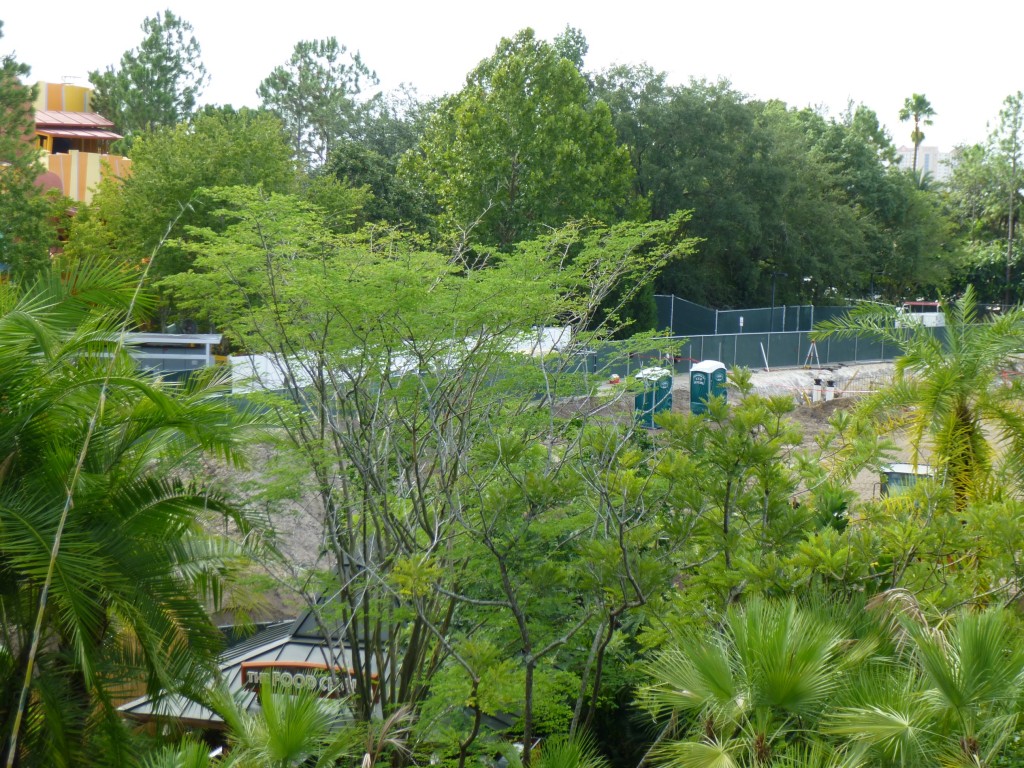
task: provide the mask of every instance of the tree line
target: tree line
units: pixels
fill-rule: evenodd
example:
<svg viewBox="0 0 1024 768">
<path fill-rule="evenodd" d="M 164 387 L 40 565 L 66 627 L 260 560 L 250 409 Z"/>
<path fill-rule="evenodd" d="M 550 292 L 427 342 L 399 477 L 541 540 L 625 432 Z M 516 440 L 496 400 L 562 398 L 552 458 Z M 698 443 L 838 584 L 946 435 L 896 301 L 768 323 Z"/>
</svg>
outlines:
<svg viewBox="0 0 1024 768">
<path fill-rule="evenodd" d="M 1014 276 L 1021 168 L 1019 95 L 1009 97 L 989 140 L 956 149 L 953 176 L 942 186 L 916 170 L 916 151 L 936 111 L 921 93 L 908 98 L 900 115 L 912 123 L 915 160 L 910 170 L 899 165 L 894 145 L 870 107 L 851 103 L 845 113 L 832 116 L 770 100 L 752 100 L 723 81 L 676 85 L 647 65 L 618 65 L 597 73 L 583 69 L 588 44 L 580 31 L 570 28 L 550 43 L 525 30 L 503 41 L 454 94 L 423 101 L 412 87 L 365 96 L 378 80 L 369 65 L 334 38 L 298 42 L 289 60 L 273 69 L 259 86 L 260 108 L 196 107 L 207 77 L 190 24 L 168 12 L 145 20 L 140 47 L 124 53 L 118 65 L 91 72 L 96 108 L 113 118 L 137 169 L 130 179 L 102 189 L 93 211 L 61 225 L 69 251 L 86 254 L 116 251 L 125 262 L 144 258 L 169 219 L 187 208 L 172 236 L 187 239 L 192 216 L 203 221 L 198 189 L 239 184 L 263 184 L 268 190 L 297 192 L 335 209 L 339 227 L 384 221 L 426 235 L 443 249 L 470 243 L 477 252 L 501 252 L 572 220 L 587 218 L 603 222 L 663 220 L 678 211 L 692 211 L 687 231 L 702 241 L 692 257 L 668 266 L 651 289 L 714 306 L 733 307 L 767 303 L 772 273 L 788 275 L 777 286 L 779 302 L 827 302 L 874 298 L 889 300 L 956 295 L 973 283 L 988 302 L 1012 303 L 1020 296 Z M 42 237 L 12 234 L 6 239 L 36 248 L 34 258 L 11 259 L 13 268 L 30 271 L 42 263 Z M 631 308 L 638 330 L 654 322 L 650 290 Z M 187 263 L 167 258 L 164 271 L 187 269 Z M 162 325 L 174 314 L 168 299 Z"/>
</svg>

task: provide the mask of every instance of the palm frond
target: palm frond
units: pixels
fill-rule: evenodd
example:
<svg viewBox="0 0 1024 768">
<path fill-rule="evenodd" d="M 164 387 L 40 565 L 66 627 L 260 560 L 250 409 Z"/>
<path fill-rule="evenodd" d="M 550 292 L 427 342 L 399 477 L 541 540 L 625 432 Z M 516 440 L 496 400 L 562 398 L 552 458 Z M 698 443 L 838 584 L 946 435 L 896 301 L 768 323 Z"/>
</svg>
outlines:
<svg viewBox="0 0 1024 768">
<path fill-rule="evenodd" d="M 855 744 L 862 744 L 878 757 L 893 765 L 909 765 L 928 764 L 937 752 L 938 734 L 930 729 L 932 721 L 928 709 L 919 701 L 909 698 L 900 706 L 870 706 L 843 709 L 833 716 L 825 728 L 826 733 L 845 737 Z"/>
<path fill-rule="evenodd" d="M 721 744 L 717 743 L 683 741 L 666 744 L 657 748 L 653 753 L 658 765 L 668 768 L 738 768 L 741 764 L 736 753 L 741 749 L 739 744 Z"/>
</svg>

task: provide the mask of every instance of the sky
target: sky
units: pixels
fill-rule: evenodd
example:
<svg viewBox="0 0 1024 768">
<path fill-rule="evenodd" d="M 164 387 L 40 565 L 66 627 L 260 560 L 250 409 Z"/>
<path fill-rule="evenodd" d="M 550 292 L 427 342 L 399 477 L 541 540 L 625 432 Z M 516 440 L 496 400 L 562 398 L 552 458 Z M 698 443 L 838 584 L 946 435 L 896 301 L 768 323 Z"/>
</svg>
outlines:
<svg viewBox="0 0 1024 768">
<path fill-rule="evenodd" d="M 959 144 L 981 142 L 995 125 L 1004 97 L 1024 88 L 1024 63 L 1018 45 L 1024 14 L 1024 3 L 1008 0 L 975 0 L 969 3 L 863 0 L 843 4 L 834 0 L 630 1 L 594 0 L 521 0 L 510 2 L 379 0 L 375 3 L 345 0 L 280 3 L 218 0 L 170 0 L 152 5 L 132 0 L 105 0 L 102 4 L 52 0 L 44 6 L 12 0 L 0 8 L 4 37 L 0 42 L 0 56 L 9 53 L 32 67 L 32 80 L 86 84 L 88 71 L 116 65 L 123 52 L 140 44 L 142 20 L 167 8 L 192 25 L 211 79 L 201 101 L 256 107 L 256 88 L 275 66 L 286 62 L 296 42 L 334 36 L 375 70 L 385 91 L 407 82 L 425 97 L 458 91 L 472 67 L 492 53 L 500 39 L 528 26 L 549 40 L 569 25 L 581 29 L 590 45 L 585 68 L 594 72 L 613 64 L 647 64 L 668 74 L 669 83 L 684 84 L 692 79 L 729 80 L 735 89 L 752 98 L 782 100 L 792 107 L 818 107 L 838 117 L 851 101 L 873 108 L 897 145 L 910 145 L 910 126 L 897 118 L 904 99 L 914 93 L 926 95 L 937 114 L 922 143 L 948 150 Z"/>
</svg>

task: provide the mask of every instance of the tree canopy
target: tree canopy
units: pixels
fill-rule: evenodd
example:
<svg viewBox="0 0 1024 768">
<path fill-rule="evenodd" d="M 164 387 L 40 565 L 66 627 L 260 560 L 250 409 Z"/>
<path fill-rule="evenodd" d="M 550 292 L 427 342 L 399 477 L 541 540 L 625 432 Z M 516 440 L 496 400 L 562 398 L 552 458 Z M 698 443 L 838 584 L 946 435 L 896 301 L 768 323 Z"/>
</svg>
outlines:
<svg viewBox="0 0 1024 768">
<path fill-rule="evenodd" d="M 62 216 L 62 212 L 48 205 L 43 193 L 36 185 L 36 179 L 43 172 L 35 148 L 35 126 L 33 105 L 35 90 L 21 82 L 29 76 L 29 66 L 17 61 L 12 53 L 4 53 L 0 58 L 0 265 L 8 278 L 28 278 L 48 264 L 50 247 L 56 244 L 55 217 Z M 0 41 L 4 37 L 0 20 Z"/>
<path fill-rule="evenodd" d="M 269 112 L 225 107 L 204 109 L 190 121 L 139 136 L 131 148 L 132 172 L 125 180 L 110 178 L 102 183 L 92 206 L 79 214 L 73 221 L 68 253 L 76 257 L 111 258 L 136 271 L 147 264 L 155 248 L 167 241 L 159 259 L 148 273 L 155 279 L 189 268 L 190 256 L 172 240 L 186 235 L 186 225 L 217 225 L 198 193 L 203 188 L 236 184 L 259 185 L 269 191 L 290 191 L 299 188 L 300 179 L 280 121 Z"/>
<path fill-rule="evenodd" d="M 139 133 L 162 127 L 172 127 L 192 116 L 208 78 L 201 56 L 201 49 L 188 22 L 166 10 L 161 14 L 146 18 L 141 25 L 144 36 L 138 48 L 125 51 L 117 67 L 110 65 L 104 70 L 93 70 L 88 75 L 94 90 L 95 110 L 113 121 L 125 138 L 123 146 L 128 148 Z"/>
<path fill-rule="evenodd" d="M 912 286 L 942 286 L 945 276 L 946 227 L 935 195 L 919 194 L 895 171 L 895 149 L 870 108 L 854 106 L 838 118 L 828 118 L 810 110 L 794 110 L 779 102 L 752 101 L 726 83 L 692 82 L 684 86 L 669 86 L 666 75 L 645 66 L 617 66 L 595 76 L 595 95 L 610 104 L 620 142 L 629 149 L 636 172 L 636 193 L 649 200 L 653 217 L 662 217 L 680 209 L 693 211 L 691 231 L 702 239 L 700 269 L 669 268 L 658 280 L 659 290 L 713 306 L 742 306 L 767 301 L 771 282 L 766 276 L 782 270 L 799 278 L 780 286 L 782 301 L 828 302 L 830 296 L 863 296 L 873 285 L 896 297 Z"/>
<path fill-rule="evenodd" d="M 324 40 L 298 41 L 288 62 L 275 68 L 260 84 L 257 90 L 262 104 L 280 117 L 289 135 L 295 155 L 311 170 L 324 165 L 335 146 L 358 132 L 360 107 L 355 100 L 365 85 L 376 85 L 376 76 L 363 62 L 358 52 L 352 54 L 332 36 Z"/>
<path fill-rule="evenodd" d="M 441 226 L 447 233 L 471 235 L 477 242 L 507 248 L 541 234 L 545 227 L 556 227 L 573 218 L 590 217 L 609 223 L 629 213 L 632 203 L 630 185 L 633 174 L 626 149 L 618 146 L 608 107 L 602 101 L 591 102 L 586 81 L 573 61 L 563 57 L 556 46 L 538 39 L 530 28 L 502 40 L 493 55 L 476 66 L 460 92 L 445 99 L 432 117 L 417 152 L 407 157 L 404 171 L 419 181 L 438 199 Z"/>
</svg>

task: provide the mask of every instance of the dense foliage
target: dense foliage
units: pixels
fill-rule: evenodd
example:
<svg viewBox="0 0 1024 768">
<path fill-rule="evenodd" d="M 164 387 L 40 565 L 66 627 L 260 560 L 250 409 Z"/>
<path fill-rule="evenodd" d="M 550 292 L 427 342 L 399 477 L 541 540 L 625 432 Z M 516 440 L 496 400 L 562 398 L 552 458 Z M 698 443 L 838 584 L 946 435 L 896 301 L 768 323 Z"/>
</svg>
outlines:
<svg viewBox="0 0 1024 768">
<path fill-rule="evenodd" d="M 436 197 L 441 213 L 441 227 L 454 235 L 461 233 L 483 244 L 508 248 L 574 218 L 590 217 L 609 222 L 630 213 L 629 186 L 632 175 L 626 149 L 617 145 L 609 108 L 602 102 L 591 103 L 585 78 L 573 62 L 561 56 L 554 45 L 537 39 L 529 28 L 511 39 L 503 39 L 492 57 L 481 62 L 467 78 L 467 85 L 458 93 L 443 100 L 429 122 L 416 152 L 409 154 L 406 171 Z"/>
<path fill-rule="evenodd" d="M 839 117 L 749 98 L 725 82 L 676 84 L 644 64 L 585 72 L 586 39 L 571 27 L 550 43 L 527 29 L 501 41 L 454 95 L 422 102 L 413 90 L 365 96 L 373 71 L 333 37 L 301 43 L 261 84 L 261 110 L 195 105 L 205 74 L 187 23 L 168 12 L 144 22 L 145 42 L 95 79 L 98 99 L 131 137 L 132 174 L 108 181 L 75 214 L 59 259 L 49 263 L 56 222 L 35 191 L 27 71 L 9 55 L 0 60 L 0 251 L 13 279 L 0 282 L 0 717 L 8 765 L 198 766 L 475 765 L 496 759 L 527 768 L 630 766 L 999 766 L 1023 761 L 1024 651 L 1021 636 L 1024 409 L 1015 367 L 1024 332 L 1021 310 L 985 305 L 1017 299 L 1022 123 L 1021 94 L 1009 97 L 987 142 L 963 149 L 948 186 L 904 168 L 873 110 L 856 104 Z M 632 418 L 640 381 L 612 384 L 589 366 L 593 345 L 618 336 L 621 355 L 673 346 L 652 331 L 654 289 L 721 306 L 931 296 L 956 290 L 939 337 L 896 310 L 869 305 L 818 332 L 879 338 L 902 349 L 893 380 L 851 408 L 837 408 L 812 441 L 793 420 L 794 398 L 755 393 L 749 371 L 730 371 L 729 399 L 711 399 L 704 414 L 666 413 L 647 431 Z M 258 711 L 246 711 L 227 693 L 214 663 L 222 642 L 209 617 L 227 593 L 248 604 L 267 592 L 311 611 L 343 639 L 344 697 L 328 701 L 263 689 Z M 217 372 L 175 386 L 138 370 L 125 348 L 125 331 L 138 326 L 217 329 L 253 373 L 230 398 Z M 116 704 L 132 693 L 176 692 L 219 713 L 229 754 L 215 761 L 204 742 L 171 729 L 133 734 L 117 716 Z M 885 496 L 864 489 L 896 458 L 931 466 L 932 474 Z M 921 93 L 903 104 L 916 150 L 936 112 Z M 228 471 L 249 447 L 260 457 L 258 473 Z M 308 537 L 301 557 L 288 547 L 296 526 Z"/>
<path fill-rule="evenodd" d="M 0 266 L 7 278 L 12 274 L 31 276 L 48 265 L 50 248 L 56 244 L 57 234 L 54 219 L 62 215 L 60 198 L 48 200 L 34 182 L 43 169 L 38 163 L 35 144 L 33 103 L 36 91 L 23 83 L 29 73 L 29 68 L 6 52 L 0 57 Z M 0 20 L 0 41 L 3 36 Z"/>
<path fill-rule="evenodd" d="M 186 461 L 204 452 L 239 460 L 249 418 L 217 396 L 224 390 L 212 376 L 198 377 L 185 387 L 164 384 L 139 370 L 126 351 L 123 333 L 139 307 L 137 280 L 111 264 L 57 265 L 25 289 L 0 284 L 0 401 L 0 575 L 0 720 L 4 728 L 7 765 L 30 766 L 121 764 L 133 753 L 113 704 L 131 690 L 201 692 L 222 642 L 206 610 L 220 599 L 222 575 L 241 562 L 241 549 L 229 540 L 209 534 L 203 526 L 223 514 L 238 515 L 211 483 L 192 483 L 184 469 Z"/>
</svg>

